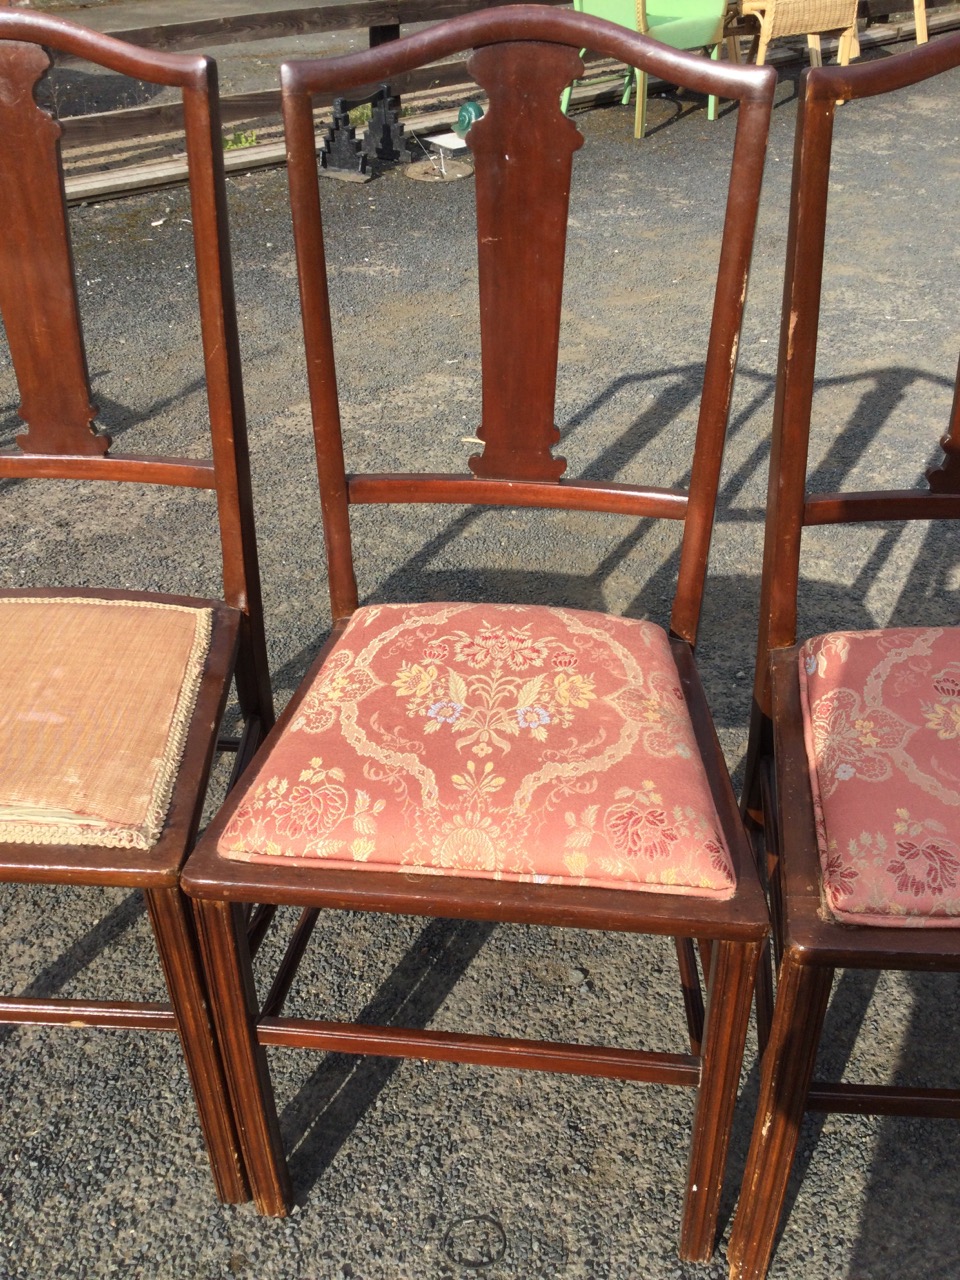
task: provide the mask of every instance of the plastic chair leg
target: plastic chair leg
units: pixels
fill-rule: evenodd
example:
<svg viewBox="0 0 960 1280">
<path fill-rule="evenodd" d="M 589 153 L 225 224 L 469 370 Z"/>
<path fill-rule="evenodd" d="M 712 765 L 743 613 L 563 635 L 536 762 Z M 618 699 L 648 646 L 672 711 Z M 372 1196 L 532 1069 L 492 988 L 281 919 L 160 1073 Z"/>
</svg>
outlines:
<svg viewBox="0 0 960 1280">
<path fill-rule="evenodd" d="M 707 108 L 708 120 L 713 121 L 717 120 L 718 110 L 718 96 L 710 94 L 708 98 L 708 104 Z M 719 60 L 720 45 L 714 45 L 711 50 L 710 57 L 713 60 Z"/>
<path fill-rule="evenodd" d="M 573 82 L 562 92 L 560 104 L 561 112 L 566 116 L 568 109 L 573 89 L 575 82 Z M 581 59 L 586 51 L 585 49 L 580 49 L 580 55 Z"/>
</svg>

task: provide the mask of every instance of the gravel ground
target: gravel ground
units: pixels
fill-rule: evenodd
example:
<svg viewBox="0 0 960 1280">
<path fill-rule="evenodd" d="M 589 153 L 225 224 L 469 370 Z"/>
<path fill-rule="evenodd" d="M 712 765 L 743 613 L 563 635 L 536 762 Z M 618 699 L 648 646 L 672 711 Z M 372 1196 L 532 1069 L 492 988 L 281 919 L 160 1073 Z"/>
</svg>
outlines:
<svg viewBox="0 0 960 1280">
<path fill-rule="evenodd" d="M 0 1027 L 0 1276 L 416 1280 L 557 1277 L 665 1280 L 726 1275 L 723 1249 L 703 1268 L 679 1264 L 675 1249 L 692 1095 L 683 1091 L 441 1065 L 271 1053 L 283 1125 L 292 1155 L 298 1206 L 285 1222 L 216 1204 L 180 1058 L 171 1037 Z M 736 118 L 731 109 L 710 125 L 700 104 L 665 97 L 650 104 L 651 137 L 634 144 L 628 108 L 580 117 L 587 143 L 576 159 L 557 419 L 571 471 L 675 482 L 686 476 L 709 291 L 721 229 L 717 205 Z M 817 480 L 857 488 L 879 474 L 917 483 L 948 420 L 956 358 L 957 74 L 892 100 L 844 107 L 839 119 L 816 419 Z M 424 186 L 393 172 L 366 186 L 324 184 L 348 451 L 355 464 L 461 466 L 477 424 L 478 351 L 471 181 Z M 291 1007 L 365 1018 L 396 1016 L 440 1027 L 680 1047 L 684 1036 L 670 945 L 590 934 L 329 914 L 318 931 Z M 272 672 L 280 701 L 288 697 L 329 625 L 283 171 L 264 171 L 229 182 Z M 548 601 L 665 618 L 677 547 L 673 531 L 600 516 L 361 510 L 358 564 L 367 601 L 410 594 Z M 946 1122 L 832 1117 L 808 1119 L 771 1280 L 909 1280 L 956 1275 L 960 1246 L 957 1128 Z M 76 254 L 101 420 L 127 448 L 199 451 L 203 417 L 185 192 L 174 190 L 75 211 Z M 730 766 L 737 769 L 745 741 L 796 84 L 783 79 L 775 116 L 701 646 L 702 667 Z M 211 593 L 218 573 L 211 504 L 202 497 L 124 488 L 5 484 L 0 513 L 0 584 L 113 584 Z M 136 894 L 0 887 L 0 981 L 4 990 L 137 997 L 161 988 L 145 919 Z M 960 568 L 955 531 L 875 527 L 858 534 L 822 530 L 808 540 L 804 625 L 957 620 Z M 957 978 L 842 975 L 828 1017 L 823 1069 L 856 1078 L 953 1084 L 960 1051 Z M 732 1210 L 757 1087 L 750 1045 L 723 1211 Z M 0 369 L 0 437 L 13 440 L 17 398 L 9 368 Z"/>
</svg>

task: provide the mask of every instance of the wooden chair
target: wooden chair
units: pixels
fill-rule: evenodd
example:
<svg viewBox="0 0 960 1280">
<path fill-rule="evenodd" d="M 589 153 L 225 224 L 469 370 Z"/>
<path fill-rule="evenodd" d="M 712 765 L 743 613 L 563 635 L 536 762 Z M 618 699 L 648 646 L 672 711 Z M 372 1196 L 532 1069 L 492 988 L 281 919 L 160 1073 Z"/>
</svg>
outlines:
<svg viewBox="0 0 960 1280">
<path fill-rule="evenodd" d="M 733 1277 L 757 1280 L 767 1272 L 804 1110 L 960 1117 L 960 1092 L 812 1081 L 835 968 L 959 971 L 960 964 L 960 798 L 957 786 L 957 728 L 960 711 L 960 628 L 923 627 L 832 633 L 796 645 L 801 532 L 805 526 L 880 521 L 960 518 L 960 394 L 955 397 L 941 465 L 927 473 L 928 489 L 815 494 L 807 491 L 806 476 L 835 103 L 900 89 L 960 65 L 960 36 L 953 35 L 902 56 L 853 68 L 807 71 L 801 82 L 787 258 L 787 275 L 767 510 L 759 644 L 744 806 L 752 822 L 765 828 L 780 973 L 771 1036 L 763 1061 L 759 1106 L 729 1253 Z"/>
<path fill-rule="evenodd" d="M 615 25 L 534 5 L 472 14 L 361 55 L 284 64 L 281 72 L 290 185 L 334 624 L 332 636 L 253 766 L 185 868 L 184 888 L 197 899 L 205 963 L 254 1195 L 261 1212 L 285 1214 L 292 1193 L 263 1049 L 268 1044 L 609 1076 L 698 1087 L 681 1248 L 684 1257 L 707 1258 L 713 1250 L 718 1203 L 757 961 L 768 932 L 765 904 L 692 660 L 775 77 L 773 72 L 727 67 L 671 51 Z M 561 296 L 572 157 L 583 138 L 558 107 L 562 88 L 582 72 L 582 46 L 741 104 L 690 492 L 561 478 L 566 462 L 552 453 Z M 490 107 L 468 135 L 476 166 L 482 377 L 482 448 L 464 474 L 345 474 L 316 171 L 312 93 L 384 80 L 463 50 Z M 317 914 L 323 908 L 650 933 L 701 941 L 709 975 L 705 1026 L 689 940 L 679 946 L 689 985 L 691 1052 L 672 1054 L 282 1017 L 280 1012 Z M 358 608 L 349 519 L 350 504 L 414 502 L 575 509 L 684 520 L 682 558 L 670 634 L 652 624 L 589 612 L 525 605 L 395 604 Z M 304 910 L 288 956 L 262 1006 L 255 990 L 243 908 L 251 902 L 297 905 Z"/>
<path fill-rule="evenodd" d="M 221 1199 L 242 1201 L 248 1194 L 204 987 L 191 908 L 177 886 L 181 866 L 195 839 L 215 749 L 235 749 L 240 769 L 274 721 L 264 643 L 228 237 L 215 66 L 208 58 L 147 52 L 54 18 L 0 11 L 0 209 L 0 303 L 26 427 L 14 448 L 0 452 L 5 502 L 12 503 L 27 478 L 116 481 L 211 490 L 216 494 L 223 563 L 223 601 L 113 589 L 28 587 L 0 592 L 0 669 L 4 694 L 0 740 L 0 879 L 9 883 L 132 887 L 144 893 L 171 1004 L 21 997 L 0 998 L 0 1022 L 120 1027 L 179 1032 Z M 203 354 L 213 459 L 151 456 L 111 451 L 110 436 L 96 433 L 60 165 L 58 123 L 34 98 L 50 64 L 46 46 L 146 81 L 182 89 Z M 217 743 L 220 722 L 234 675 L 244 727 L 239 741 Z"/>
</svg>

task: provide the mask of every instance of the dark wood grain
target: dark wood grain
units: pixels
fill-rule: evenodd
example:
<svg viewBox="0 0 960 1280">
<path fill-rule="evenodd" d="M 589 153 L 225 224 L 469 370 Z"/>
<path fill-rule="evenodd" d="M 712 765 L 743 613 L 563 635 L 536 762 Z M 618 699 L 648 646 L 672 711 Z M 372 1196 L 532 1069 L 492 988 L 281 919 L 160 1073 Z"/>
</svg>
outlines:
<svg viewBox="0 0 960 1280">
<path fill-rule="evenodd" d="M 482 479 L 557 480 L 567 467 L 564 459 L 552 457 L 551 449 L 560 440 L 554 412 L 565 245 L 573 152 L 583 145 L 582 134 L 560 110 L 560 93 L 583 69 L 578 53 L 570 47 L 527 41 L 479 49 L 469 58 L 468 69 L 488 96 L 488 111 L 469 131 L 468 139 L 475 161 L 483 395 L 481 423 L 476 434 L 484 443 L 483 453 L 469 458 L 470 471 Z"/>
<path fill-rule="evenodd" d="M 0 149 L 0 195 L 4 224 L 0 244 L 0 308 L 22 395 L 19 412 L 28 430 L 17 438 L 24 449 L 35 454 L 103 455 L 110 444 L 109 436 L 97 435 L 90 426 L 97 412 L 91 401 L 85 351 L 80 327 L 79 308 L 59 162 L 59 125 L 35 100 L 36 85 L 49 69 L 50 59 L 40 46 L 7 41 L 0 44 L 0 80 L 5 88 L 0 101 L 0 128 L 6 144 Z M 23 156 L 31 156 L 30 181 L 24 181 Z M 59 353 L 56 361 L 49 360 L 51 347 Z"/>
<path fill-rule="evenodd" d="M 682 520 L 686 560 L 677 589 L 671 654 L 737 878 L 736 893 L 726 902 L 675 894 L 506 881 L 464 876 L 308 868 L 291 859 L 252 863 L 219 857 L 216 842 L 237 809 L 231 796 L 184 869 L 182 885 L 196 899 L 206 964 L 253 1196 L 262 1212 L 284 1213 L 289 1205 L 289 1177 L 263 1048 L 268 1044 L 603 1075 L 698 1087 L 681 1245 L 684 1258 L 705 1259 L 712 1250 L 756 966 L 768 932 L 766 905 L 692 654 L 712 522 L 775 77 L 769 69 L 721 67 L 587 17 L 520 5 L 469 16 L 347 58 L 286 63 L 281 72 L 293 224 L 335 639 L 358 604 L 350 519 L 353 504 L 443 502 L 610 512 Z M 612 481 L 561 479 L 566 464 L 551 452 L 557 440 L 554 405 L 571 165 L 580 134 L 558 109 L 561 89 L 580 72 L 582 47 L 641 66 L 682 84 L 740 100 L 740 108 L 690 493 Z M 479 431 L 484 450 L 469 462 L 473 475 L 346 473 L 315 147 L 314 109 L 318 95 L 397 77 L 470 48 L 470 69 L 489 96 L 489 111 L 469 133 L 475 164 L 482 368 Z M 699 940 L 709 976 L 705 1018 L 698 1003 L 695 947 L 682 942 L 692 1053 L 663 1053 L 276 1017 L 318 910 L 325 908 L 672 935 Z M 246 915 L 252 901 L 300 906 L 301 926 L 262 1009 L 253 979 Z M 328 655 L 327 648 L 292 699 L 264 750 L 288 729 Z"/>
<path fill-rule="evenodd" d="M 797 637 L 798 593 L 801 587 L 801 535 L 807 525 L 960 519 L 960 399 L 956 390 L 950 420 L 942 439 L 945 461 L 927 473 L 928 488 L 822 493 L 807 492 L 808 449 L 815 376 L 834 119 L 837 101 L 869 97 L 914 85 L 960 64 L 960 36 L 951 35 L 896 58 L 840 69 L 816 69 L 802 77 L 795 141 L 783 315 L 770 464 L 753 711 L 742 806 L 766 848 L 780 971 L 769 1042 L 764 1056 L 760 1097 L 743 1186 L 730 1241 L 731 1276 L 741 1280 L 761 1280 L 766 1275 L 785 1198 L 804 1110 L 953 1117 L 960 1115 L 960 1090 L 934 1090 L 815 1081 L 813 1071 L 835 969 L 852 968 L 960 972 L 960 930 L 861 926 L 835 922 L 822 900 L 820 857 L 800 694 Z M 924 458 L 933 441 L 919 446 Z"/>
<path fill-rule="evenodd" d="M 655 1084 L 694 1087 L 700 1084 L 700 1060 L 690 1055 L 560 1044 L 507 1037 L 497 1037 L 395 1027 L 377 1027 L 265 1016 L 258 1021 L 258 1040 L 265 1046 L 311 1048 L 325 1051 L 438 1061 L 459 1062 L 503 1068 L 528 1069 L 603 1078 L 618 1078 Z"/>
<path fill-rule="evenodd" d="M 178 887 L 180 870 L 196 839 L 227 698 L 234 683 L 244 724 L 239 746 L 250 754 L 274 720 L 266 659 L 226 207 L 215 66 L 205 57 L 144 52 L 63 21 L 4 8 L 0 12 L 0 190 L 5 230 L 0 242 L 0 301 L 27 431 L 18 438 L 19 448 L 0 454 L 0 476 L 26 481 L 32 478 L 149 483 L 215 490 L 222 559 L 223 598 L 208 601 L 170 594 L 128 592 L 115 587 L 52 589 L 39 584 L 3 593 L 7 598 L 47 596 L 168 603 L 212 612 L 212 636 L 172 795 L 159 838 L 149 850 L 49 844 L 0 844 L 0 878 L 12 884 L 137 886 L 143 890 L 170 1000 L 169 1006 L 113 1001 L 33 1001 L 0 998 L 0 1021 L 177 1030 L 181 1041 L 218 1194 L 223 1201 L 245 1201 L 249 1191 L 201 967 L 192 909 Z M 36 105 L 33 89 L 50 64 L 45 45 L 90 60 L 105 68 L 182 90 L 202 353 L 212 455 L 205 459 L 109 453 L 110 439 L 90 430 L 94 418 L 65 204 L 57 121 Z M 5 502 L 16 502 L 20 484 L 6 487 Z M 133 517 L 129 527 L 152 530 L 152 523 Z M 63 651 L 70 653 L 71 635 L 62 635 Z"/>
</svg>

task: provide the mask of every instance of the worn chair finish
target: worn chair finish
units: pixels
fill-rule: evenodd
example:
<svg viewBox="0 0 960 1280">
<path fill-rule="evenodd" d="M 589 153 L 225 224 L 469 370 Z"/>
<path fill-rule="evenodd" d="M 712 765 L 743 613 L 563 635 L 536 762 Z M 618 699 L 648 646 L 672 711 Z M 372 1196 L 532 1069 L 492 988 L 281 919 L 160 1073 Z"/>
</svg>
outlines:
<svg viewBox="0 0 960 1280">
<path fill-rule="evenodd" d="M 767 934 L 766 909 L 692 660 L 775 77 L 771 71 L 723 68 L 587 17 L 526 6 L 475 14 L 357 56 L 284 64 L 282 78 L 291 196 L 332 603 L 334 633 L 247 777 L 208 831 L 185 869 L 184 888 L 197 899 L 207 971 L 255 1199 L 263 1212 L 284 1214 L 291 1191 L 263 1045 L 282 1045 L 630 1078 L 698 1087 L 681 1253 L 703 1259 L 713 1251 L 718 1201 L 757 960 Z M 741 104 L 690 492 L 564 478 L 553 419 L 571 160 L 583 138 L 559 109 L 560 89 L 582 71 L 578 49 L 586 46 L 704 92 L 721 91 Z M 315 155 L 312 93 L 382 80 L 464 49 L 490 107 L 468 135 L 476 166 L 482 378 L 482 451 L 471 457 L 467 474 L 345 474 Z M 679 946 L 690 990 L 691 1052 L 673 1054 L 289 1018 L 280 1013 L 299 958 L 321 908 L 651 933 L 701 941 L 709 973 L 705 1026 L 689 940 Z M 401 604 L 359 608 L 349 531 L 351 504 L 435 502 L 603 511 L 684 520 L 682 559 L 670 630 L 601 614 L 527 605 Z M 243 911 L 252 902 L 299 905 L 305 911 L 289 955 L 262 1006 L 255 990 Z"/>
<path fill-rule="evenodd" d="M 835 103 L 899 89 L 960 65 L 960 37 L 954 35 L 905 55 L 852 68 L 809 71 L 801 79 L 780 356 L 768 499 L 755 700 L 743 804 L 752 823 L 765 830 L 780 974 L 771 1037 L 763 1062 L 758 1113 L 729 1251 L 732 1276 L 757 1280 L 767 1272 L 804 1110 L 960 1117 L 960 1092 L 812 1081 L 835 968 L 960 971 L 960 792 L 956 749 L 960 694 L 960 628 L 926 627 L 921 616 L 911 628 L 831 633 L 796 646 L 801 533 L 805 526 L 880 521 L 960 518 L 960 394 L 955 397 L 941 465 L 927 473 L 928 489 L 815 494 L 807 491 L 807 455 L 814 379 Z"/>
<path fill-rule="evenodd" d="M 679 50 L 703 50 L 716 59 L 723 34 L 726 0 L 574 0 L 574 7 L 577 12 L 610 21 L 655 39 L 671 48 Z M 628 103 L 634 82 L 636 86 L 635 137 L 641 140 L 645 133 L 648 74 L 644 68 L 636 67 L 626 71 L 622 99 L 623 106 Z M 718 101 L 717 94 L 709 94 L 708 99 L 708 119 L 716 120 Z M 566 112 L 572 89 L 569 85 L 562 97 L 562 109 Z"/>
<path fill-rule="evenodd" d="M 214 749 L 232 746 L 242 767 L 274 720 L 265 654 L 226 215 L 215 65 L 205 57 L 149 53 L 57 19 L 0 11 L 0 209 L 0 307 L 21 396 L 20 414 L 26 425 L 14 448 L 0 453 L 5 503 L 16 501 L 19 482 L 33 478 L 131 482 L 211 490 L 217 497 L 225 598 L 213 600 L 114 589 L 28 587 L 0 592 L 0 668 L 4 697 L 0 720 L 0 879 L 10 883 L 136 887 L 144 892 L 171 1004 L 16 997 L 0 998 L 0 1021 L 179 1031 L 221 1199 L 242 1201 L 248 1194 L 204 987 L 190 905 L 178 889 L 179 870 L 196 836 Z M 96 432 L 59 155 L 60 125 L 35 99 L 35 90 L 51 63 L 48 46 L 123 74 L 182 89 L 203 354 L 212 438 L 212 459 L 139 455 L 112 451 L 110 436 Z M 234 675 L 244 727 L 239 741 L 218 744 L 219 725 Z"/>
</svg>

